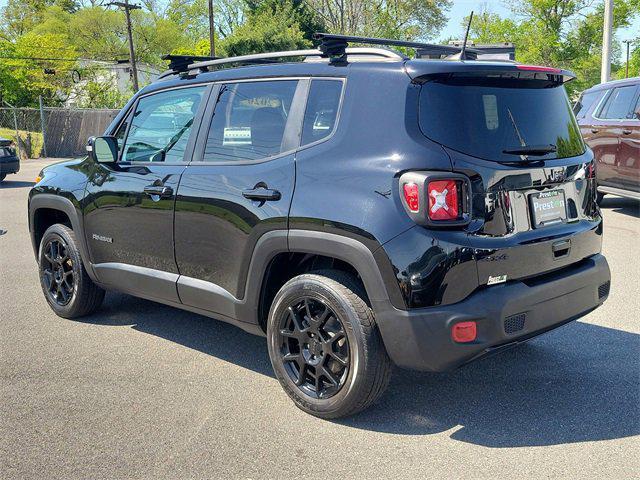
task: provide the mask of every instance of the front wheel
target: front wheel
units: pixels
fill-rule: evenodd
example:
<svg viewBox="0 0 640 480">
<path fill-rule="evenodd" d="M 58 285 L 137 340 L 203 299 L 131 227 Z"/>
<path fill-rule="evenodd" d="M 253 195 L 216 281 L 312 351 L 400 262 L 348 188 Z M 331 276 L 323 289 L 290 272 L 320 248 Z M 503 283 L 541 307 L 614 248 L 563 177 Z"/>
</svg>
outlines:
<svg viewBox="0 0 640 480">
<path fill-rule="evenodd" d="M 0 182 L 4 181 L 5 177 L 6 179 L 6 174 L 2 173 L 4 174 L 0 174 Z"/>
<path fill-rule="evenodd" d="M 95 285 L 87 273 L 81 258 L 73 230 L 61 224 L 54 224 L 46 230 L 41 241 L 39 251 L 39 269 L 41 285 L 46 299 L 50 306 L 57 315 L 64 318 L 76 318 L 92 313 L 101 305 L 105 293 L 103 289 Z"/>
<path fill-rule="evenodd" d="M 387 387 L 390 377 L 391 365 L 378 330 L 371 310 L 364 300 L 364 294 L 353 277 L 343 272 L 331 270 L 301 275 L 290 280 L 278 292 L 271 307 L 267 327 L 268 346 L 270 359 L 277 377 L 283 388 L 298 407 L 308 413 L 322 418 L 331 419 L 351 415 L 366 408 L 376 401 Z"/>
</svg>

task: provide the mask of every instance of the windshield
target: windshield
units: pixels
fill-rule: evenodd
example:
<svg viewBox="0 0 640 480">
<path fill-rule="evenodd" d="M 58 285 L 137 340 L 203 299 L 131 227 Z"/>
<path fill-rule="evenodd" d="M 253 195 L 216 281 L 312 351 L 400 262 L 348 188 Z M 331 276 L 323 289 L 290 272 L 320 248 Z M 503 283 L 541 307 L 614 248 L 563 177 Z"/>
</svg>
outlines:
<svg viewBox="0 0 640 480">
<path fill-rule="evenodd" d="M 432 80 L 423 85 L 420 96 L 419 120 L 421 129 L 426 136 L 447 147 L 475 157 L 502 162 L 518 162 L 524 156 L 537 160 L 571 157 L 584 153 L 585 147 L 568 99 L 563 86 L 542 81 L 529 81 L 466 76 Z"/>
</svg>

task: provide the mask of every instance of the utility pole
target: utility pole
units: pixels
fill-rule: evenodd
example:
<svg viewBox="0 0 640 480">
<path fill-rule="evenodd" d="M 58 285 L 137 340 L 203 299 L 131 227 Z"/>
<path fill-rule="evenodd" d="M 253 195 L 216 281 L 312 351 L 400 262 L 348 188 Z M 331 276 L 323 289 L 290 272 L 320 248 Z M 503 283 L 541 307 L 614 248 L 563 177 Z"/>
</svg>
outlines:
<svg viewBox="0 0 640 480">
<path fill-rule="evenodd" d="M 603 38 L 602 53 L 601 76 L 601 83 L 609 82 L 611 69 L 611 47 L 612 39 L 613 17 L 613 0 L 605 0 Z"/>
<path fill-rule="evenodd" d="M 210 57 L 215 57 L 215 40 L 214 36 L 215 28 L 214 19 L 213 0 L 208 0 L 209 27 L 210 52 Z"/>
<path fill-rule="evenodd" d="M 624 41 L 622 42 L 626 44 L 626 59 L 625 74 L 625 78 L 629 78 L 629 58 L 630 44 L 633 40 L 622 40 Z"/>
<path fill-rule="evenodd" d="M 131 10 L 140 9 L 142 8 L 138 5 L 129 4 L 128 0 L 123 1 L 125 2 L 117 2 L 119 1 L 108 3 L 107 5 L 115 6 L 123 9 L 125 13 L 127 25 L 128 37 L 129 52 L 133 85 L 134 91 L 138 92 L 139 88 L 138 77 L 133 41 L 130 13 Z"/>
</svg>

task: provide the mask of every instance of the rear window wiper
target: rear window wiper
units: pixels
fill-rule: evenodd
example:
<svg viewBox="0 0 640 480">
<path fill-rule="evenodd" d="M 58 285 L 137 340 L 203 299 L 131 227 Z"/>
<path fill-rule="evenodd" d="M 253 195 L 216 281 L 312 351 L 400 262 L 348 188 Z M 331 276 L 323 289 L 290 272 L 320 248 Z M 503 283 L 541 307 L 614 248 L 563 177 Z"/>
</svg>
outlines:
<svg viewBox="0 0 640 480">
<path fill-rule="evenodd" d="M 558 151 L 556 145 L 550 144 L 545 145 L 526 145 L 502 150 L 506 154 L 519 155 L 524 155 L 541 156 Z"/>
</svg>

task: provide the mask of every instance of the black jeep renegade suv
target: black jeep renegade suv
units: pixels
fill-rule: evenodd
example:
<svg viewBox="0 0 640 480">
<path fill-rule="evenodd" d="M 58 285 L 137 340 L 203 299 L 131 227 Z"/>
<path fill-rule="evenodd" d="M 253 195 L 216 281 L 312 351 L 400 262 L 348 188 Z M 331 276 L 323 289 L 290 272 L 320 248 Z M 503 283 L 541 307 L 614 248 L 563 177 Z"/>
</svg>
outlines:
<svg viewBox="0 0 640 480">
<path fill-rule="evenodd" d="M 601 251 L 602 221 L 596 198 L 593 155 L 582 139 L 563 86 L 571 72 L 497 61 L 409 58 L 385 49 L 365 48 L 329 51 L 333 41 L 316 50 L 214 60 L 174 59 L 174 69 L 133 96 L 104 134 L 89 141 L 87 157 L 46 167 L 29 195 L 29 224 L 45 298 L 57 314 L 68 319 L 89 314 L 101 306 L 105 290 L 117 290 L 223 320 L 265 337 L 277 379 L 298 407 L 322 418 L 335 418 L 363 410 L 378 398 L 388 384 L 392 363 L 405 368 L 442 372 L 519 343 L 585 315 L 603 303 L 609 293 L 610 271 Z M 297 55 L 304 61 L 272 62 Z"/>
</svg>

